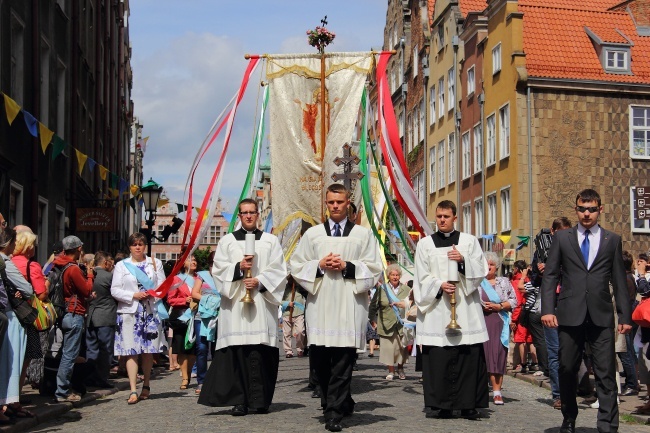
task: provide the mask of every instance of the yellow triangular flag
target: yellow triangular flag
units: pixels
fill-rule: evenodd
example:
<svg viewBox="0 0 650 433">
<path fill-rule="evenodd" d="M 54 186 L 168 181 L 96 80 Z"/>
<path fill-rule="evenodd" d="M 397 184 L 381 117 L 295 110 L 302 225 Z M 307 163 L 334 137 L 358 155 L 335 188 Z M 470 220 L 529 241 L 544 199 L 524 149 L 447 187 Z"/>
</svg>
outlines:
<svg viewBox="0 0 650 433">
<path fill-rule="evenodd" d="M 170 200 L 166 198 L 161 198 L 160 200 L 159 198 L 158 205 L 159 207 L 163 206 L 169 203 Z"/>
<path fill-rule="evenodd" d="M 101 165 L 99 165 L 99 168 L 100 178 L 105 181 L 107 177 L 108 171 L 109 170 L 105 167 Z"/>
<path fill-rule="evenodd" d="M 108 189 L 110 193 L 111 198 L 117 198 L 119 195 L 119 191 L 118 189 L 108 188 Z"/>
<path fill-rule="evenodd" d="M 78 172 L 80 176 L 81 176 L 83 168 L 87 160 L 88 156 L 79 151 L 80 150 L 75 149 L 76 154 L 78 163 Z"/>
<path fill-rule="evenodd" d="M 6 110 L 7 119 L 10 126 L 14 121 L 21 108 L 15 101 L 8 96 L 9 95 L 4 94 L 5 112 Z"/>
<path fill-rule="evenodd" d="M 131 185 L 130 187 L 130 191 L 131 195 L 136 195 L 139 189 L 140 188 L 136 185 Z"/>
<path fill-rule="evenodd" d="M 45 154 L 47 148 L 51 142 L 54 135 L 54 132 L 50 130 L 43 124 L 39 122 L 39 134 L 43 153 Z"/>
<path fill-rule="evenodd" d="M 504 245 L 508 243 L 511 238 L 511 235 L 499 235 L 498 238 L 502 241 Z"/>
</svg>

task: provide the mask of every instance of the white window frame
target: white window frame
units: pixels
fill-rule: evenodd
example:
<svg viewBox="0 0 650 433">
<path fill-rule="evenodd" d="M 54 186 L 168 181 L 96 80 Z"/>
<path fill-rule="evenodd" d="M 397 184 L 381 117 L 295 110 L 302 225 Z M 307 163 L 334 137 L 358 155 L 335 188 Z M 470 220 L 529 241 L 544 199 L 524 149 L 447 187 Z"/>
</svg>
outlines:
<svg viewBox="0 0 650 433">
<path fill-rule="evenodd" d="M 605 48 L 605 69 L 609 71 L 624 72 L 629 70 L 628 53 L 629 51 L 625 49 L 621 49 Z M 618 66 L 619 61 L 621 56 L 623 61 L 623 66 Z M 614 55 L 613 56 L 611 65 L 610 63 L 610 54 Z"/>
<path fill-rule="evenodd" d="M 468 97 L 472 95 L 475 91 L 475 65 L 473 65 L 467 69 L 467 95 Z"/>
<path fill-rule="evenodd" d="M 497 233 L 497 204 L 496 191 L 493 191 L 487 195 L 487 234 L 493 234 Z"/>
<path fill-rule="evenodd" d="M 58 228 L 56 227 L 57 232 L 55 238 L 54 236 L 54 241 L 61 241 L 65 236 L 65 208 L 56 204 L 56 213 L 59 220 Z"/>
<path fill-rule="evenodd" d="M 488 116 L 486 121 L 487 129 L 487 138 L 486 161 L 486 168 L 496 164 L 496 113 L 492 113 L 492 114 Z"/>
<path fill-rule="evenodd" d="M 631 230 L 632 233 L 650 233 L 650 219 L 638 220 L 634 218 L 634 192 L 637 186 L 631 186 L 630 189 L 630 207 L 630 218 L 629 218 Z"/>
<path fill-rule="evenodd" d="M 437 149 L 436 146 L 432 146 L 429 150 L 429 171 L 430 171 L 429 175 L 430 179 L 429 186 L 429 193 L 432 194 L 436 192 L 436 188 L 437 172 L 436 174 L 437 162 L 436 153 Z"/>
<path fill-rule="evenodd" d="M 408 114 L 407 119 L 406 130 L 407 128 L 407 154 L 410 152 L 413 147 L 413 139 L 412 122 L 413 114 Z"/>
<path fill-rule="evenodd" d="M 499 151 L 499 156 L 501 160 L 510 156 L 510 144 L 511 140 L 510 131 L 510 111 L 509 102 L 499 108 L 499 142 L 500 146 Z"/>
<path fill-rule="evenodd" d="M 23 208 L 24 190 L 23 186 L 12 180 L 10 182 L 10 198 L 11 196 L 11 190 L 17 191 L 15 206 L 15 216 L 10 211 L 7 220 L 9 226 L 13 227 L 23 223 Z M 12 217 L 16 219 L 12 222 Z"/>
<path fill-rule="evenodd" d="M 425 170 L 421 170 L 416 176 L 417 189 L 416 190 L 418 201 L 422 209 L 426 209 L 426 204 L 427 200 L 426 193 L 426 177 Z"/>
<path fill-rule="evenodd" d="M 52 244 L 49 238 L 49 202 L 46 198 L 39 195 L 38 198 L 38 208 L 37 212 L 41 212 L 41 218 L 39 222 L 39 226 L 37 229 L 38 239 L 43 248 L 38 248 L 37 261 L 44 264 L 48 259 L 49 250 L 45 247 Z"/>
<path fill-rule="evenodd" d="M 169 259 L 167 260 L 172 260 L 177 261 L 180 257 L 180 253 L 168 253 L 169 255 L 168 254 Z"/>
<path fill-rule="evenodd" d="M 446 151 L 445 147 L 446 145 L 445 138 L 438 143 L 438 189 L 443 189 L 446 185 L 446 179 L 445 172 L 446 174 L 445 165 L 445 157 Z"/>
<path fill-rule="evenodd" d="M 462 204 L 462 213 L 463 217 L 462 224 L 462 231 L 466 233 L 471 233 L 472 229 L 472 220 L 471 203 L 467 202 Z"/>
<path fill-rule="evenodd" d="M 435 124 L 436 118 L 436 100 L 435 85 L 433 85 L 429 90 L 429 124 L 430 126 Z"/>
<path fill-rule="evenodd" d="M 419 49 L 418 44 L 416 44 L 413 49 L 413 54 L 412 69 L 413 71 L 412 76 L 415 80 L 418 74 L 419 64 Z"/>
<path fill-rule="evenodd" d="M 448 92 L 447 107 L 447 111 L 453 110 L 455 105 L 455 67 L 451 67 L 448 72 Z"/>
<path fill-rule="evenodd" d="M 403 138 L 404 136 L 404 129 L 405 131 L 404 124 L 404 115 L 405 115 L 404 111 L 402 111 L 399 113 L 398 122 L 399 134 L 400 138 Z M 378 111 L 376 111 L 376 114 L 378 114 Z"/>
<path fill-rule="evenodd" d="M 455 175 L 456 167 L 456 156 L 455 158 L 456 148 L 455 133 L 450 133 L 448 137 L 448 182 L 451 186 L 451 184 L 455 183 L 456 173 Z"/>
<path fill-rule="evenodd" d="M 461 135 L 462 157 L 462 179 L 468 179 L 471 175 L 471 148 L 470 131 L 467 131 Z"/>
<path fill-rule="evenodd" d="M 419 141 L 424 141 L 426 134 L 426 106 L 425 99 L 424 97 L 420 100 L 419 109 Z"/>
<path fill-rule="evenodd" d="M 475 217 L 474 222 L 474 230 L 475 228 L 474 234 L 477 238 L 483 235 L 484 220 L 483 203 L 483 199 L 480 197 L 474 200 L 474 213 Z"/>
<path fill-rule="evenodd" d="M 502 67 L 501 50 L 501 42 L 499 42 L 492 50 L 492 57 L 493 75 L 494 75 L 500 72 Z"/>
<path fill-rule="evenodd" d="M 475 124 L 472 130 L 473 141 L 474 159 L 474 174 L 480 173 L 483 169 L 483 160 L 484 156 L 483 151 L 483 140 L 482 125 L 480 121 L 479 123 Z"/>
<path fill-rule="evenodd" d="M 643 106 L 641 105 L 630 105 L 628 110 L 629 124 L 629 146 L 630 158 L 635 159 L 650 159 L 650 105 Z M 640 115 L 635 116 L 635 111 L 638 110 Z M 641 153 L 641 148 L 643 148 L 643 154 Z M 639 144 L 635 145 L 636 140 Z"/>
<path fill-rule="evenodd" d="M 64 138 L 66 137 L 65 130 L 66 119 L 65 106 L 66 84 L 66 67 L 61 58 L 58 58 L 57 65 L 57 92 L 56 96 L 57 100 L 56 103 L 57 107 L 56 118 L 56 132 L 59 137 Z"/>
<path fill-rule="evenodd" d="M 440 51 L 444 48 L 445 44 L 444 23 L 444 22 L 440 24 L 439 25 L 437 29 L 438 43 L 438 51 Z"/>
<path fill-rule="evenodd" d="M 158 252 L 154 253 L 155 258 L 159 260 L 164 264 L 167 260 L 167 253 L 163 253 Z"/>
<path fill-rule="evenodd" d="M 444 117 L 445 109 L 444 111 L 445 103 L 445 96 L 444 77 L 441 77 L 438 81 L 438 117 L 439 119 Z"/>
<path fill-rule="evenodd" d="M 501 232 L 511 231 L 512 226 L 511 197 L 511 193 L 510 184 L 500 189 L 501 207 Z"/>
</svg>

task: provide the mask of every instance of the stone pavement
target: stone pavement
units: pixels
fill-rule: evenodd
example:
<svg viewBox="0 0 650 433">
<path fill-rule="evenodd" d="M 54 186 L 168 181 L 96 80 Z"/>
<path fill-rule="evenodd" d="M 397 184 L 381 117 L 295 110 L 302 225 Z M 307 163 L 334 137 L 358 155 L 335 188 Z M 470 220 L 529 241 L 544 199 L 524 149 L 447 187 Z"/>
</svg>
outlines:
<svg viewBox="0 0 650 433">
<path fill-rule="evenodd" d="M 37 407 L 26 406 L 37 414 L 37 419 L 22 420 L 14 426 L 2 428 L 0 432 L 80 432 L 105 433 L 146 431 L 159 433 L 168 432 L 210 432 L 214 431 L 241 432 L 295 431 L 314 432 L 325 432 L 322 414 L 318 409 L 320 399 L 311 399 L 311 391 L 307 390 L 308 360 L 301 358 L 281 359 L 278 383 L 270 413 L 265 415 L 250 414 L 244 417 L 233 417 L 228 414 L 229 408 L 212 408 L 197 405 L 193 386 L 187 391 L 179 391 L 180 379 L 178 373 L 161 372 L 152 383 L 152 399 L 130 406 L 126 404 L 128 391 L 101 391 L 102 395 L 87 395 L 80 404 L 53 404 L 32 396 Z M 344 432 L 399 431 L 420 432 L 432 430 L 451 433 L 492 433 L 532 432 L 555 433 L 562 419 L 561 413 L 550 406 L 550 393 L 546 389 L 512 377 L 506 377 L 504 387 L 505 406 L 493 406 L 482 410 L 483 418 L 473 421 L 458 418 L 447 420 L 426 418 L 423 409 L 422 387 L 417 380 L 419 376 L 410 364 L 406 365 L 407 380 L 385 381 L 386 371 L 376 358 L 368 358 L 366 354 L 360 354 L 359 371 L 354 372 L 353 385 L 353 396 L 357 403 L 355 413 L 343 420 Z M 596 410 L 583 407 L 578 418 L 578 433 L 595 433 Z M 648 433 L 650 429 L 646 425 L 622 422 L 620 433 Z M 120 379 L 118 385 L 124 389 L 126 379 Z"/>
</svg>

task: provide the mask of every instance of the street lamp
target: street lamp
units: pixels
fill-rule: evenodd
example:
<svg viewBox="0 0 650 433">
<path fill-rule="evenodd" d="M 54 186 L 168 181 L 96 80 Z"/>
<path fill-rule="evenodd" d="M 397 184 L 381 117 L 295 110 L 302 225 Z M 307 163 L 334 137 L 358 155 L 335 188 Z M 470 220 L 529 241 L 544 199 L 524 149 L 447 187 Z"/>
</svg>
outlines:
<svg viewBox="0 0 650 433">
<path fill-rule="evenodd" d="M 144 202 L 146 216 L 145 217 L 147 226 L 148 254 L 151 258 L 152 250 L 152 240 L 153 234 L 152 229 L 156 216 L 157 207 L 160 196 L 164 188 L 150 178 L 148 182 L 140 187 L 140 191 Z"/>
</svg>

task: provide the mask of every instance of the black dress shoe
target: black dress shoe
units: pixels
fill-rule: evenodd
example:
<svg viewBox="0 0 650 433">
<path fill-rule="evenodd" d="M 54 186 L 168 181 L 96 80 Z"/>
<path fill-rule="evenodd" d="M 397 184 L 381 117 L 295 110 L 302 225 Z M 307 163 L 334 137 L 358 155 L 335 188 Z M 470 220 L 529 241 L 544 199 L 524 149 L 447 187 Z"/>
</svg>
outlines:
<svg viewBox="0 0 650 433">
<path fill-rule="evenodd" d="M 256 409 L 256 413 L 259 414 L 268 414 L 269 412 L 269 408 L 267 407 L 263 407 L 265 408 L 260 408 Z"/>
<path fill-rule="evenodd" d="M 453 418 L 453 414 L 452 410 L 442 409 L 440 410 L 439 411 L 437 417 L 443 419 L 448 419 Z"/>
<path fill-rule="evenodd" d="M 327 430 L 331 432 L 339 432 L 343 430 L 342 425 L 341 425 L 339 420 L 332 419 L 327 421 L 325 426 L 326 430 Z"/>
<path fill-rule="evenodd" d="M 321 394 L 319 390 L 317 389 L 315 389 L 312 394 L 311 397 L 312 398 L 320 398 L 321 396 Z"/>
<path fill-rule="evenodd" d="M 461 410 L 461 417 L 466 418 L 464 419 L 474 420 L 480 418 L 480 413 L 478 410 L 474 409 L 465 409 Z"/>
<path fill-rule="evenodd" d="M 575 421 L 571 420 L 564 420 L 562 424 L 560 429 L 560 433 L 575 433 Z"/>
<path fill-rule="evenodd" d="M 248 414 L 248 410 L 246 406 L 242 405 L 235 405 L 231 410 L 231 415 L 234 416 L 244 416 Z"/>
</svg>

